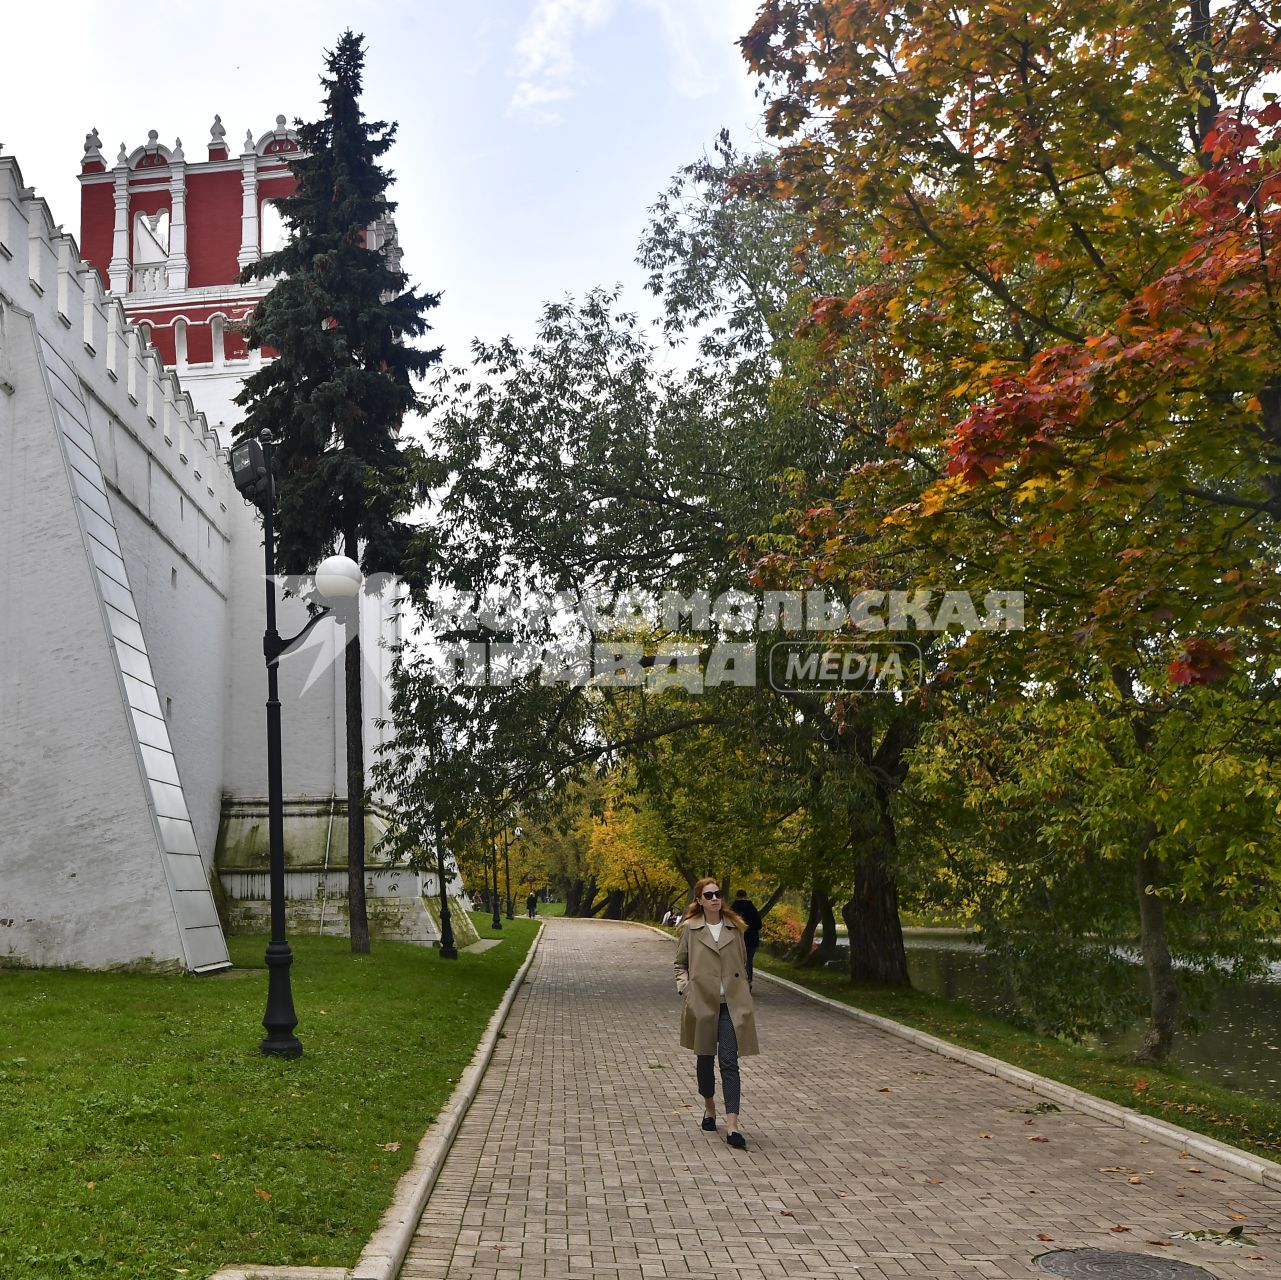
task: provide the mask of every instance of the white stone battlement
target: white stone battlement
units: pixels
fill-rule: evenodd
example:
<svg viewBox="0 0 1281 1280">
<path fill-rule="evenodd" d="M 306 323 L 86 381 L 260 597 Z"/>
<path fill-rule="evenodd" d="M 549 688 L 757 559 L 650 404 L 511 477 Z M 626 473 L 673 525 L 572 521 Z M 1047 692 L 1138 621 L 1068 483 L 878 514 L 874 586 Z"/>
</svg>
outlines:
<svg viewBox="0 0 1281 1280">
<path fill-rule="evenodd" d="M 0 291 L 19 307 L 35 314 L 40 331 L 54 343 L 90 391 L 134 434 L 145 449 L 161 463 L 181 489 L 218 524 L 228 502 L 229 484 L 226 465 L 219 459 L 219 439 L 172 371 L 168 371 L 140 328 L 128 322 L 120 302 L 108 295 L 95 268 L 81 260 L 75 238 L 55 223 L 46 201 L 25 185 L 16 158 L 0 154 Z"/>
</svg>

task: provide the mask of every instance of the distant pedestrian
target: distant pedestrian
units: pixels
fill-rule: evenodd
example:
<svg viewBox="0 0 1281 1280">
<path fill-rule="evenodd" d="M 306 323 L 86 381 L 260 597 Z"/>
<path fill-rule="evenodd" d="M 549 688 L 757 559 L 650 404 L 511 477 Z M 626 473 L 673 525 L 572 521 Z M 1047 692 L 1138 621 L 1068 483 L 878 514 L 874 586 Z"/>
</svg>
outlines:
<svg viewBox="0 0 1281 1280">
<path fill-rule="evenodd" d="M 722 893 L 715 877 L 698 880 L 679 935 L 674 963 L 678 993 L 683 996 L 680 1045 L 695 1052 L 697 1087 L 704 1104 L 703 1130 L 716 1131 L 715 1081 L 714 1066 L 719 1063 L 728 1142 L 735 1149 L 746 1148 L 746 1140 L 738 1129 L 740 1102 L 739 1057 L 759 1053 L 744 939 L 746 923 L 735 911 L 723 907 Z"/>
<path fill-rule="evenodd" d="M 760 943 L 762 923 L 762 917 L 754 905 L 747 897 L 741 895 L 731 903 L 730 909 L 741 917 L 746 925 L 744 940 L 746 952 L 747 974 L 749 985 L 752 983 L 754 974 L 754 957 Z"/>
<path fill-rule="evenodd" d="M 528 917 L 532 919 L 536 917 L 537 911 L 537 895 L 536 891 L 531 891 L 528 896 L 526 902 Z"/>
</svg>

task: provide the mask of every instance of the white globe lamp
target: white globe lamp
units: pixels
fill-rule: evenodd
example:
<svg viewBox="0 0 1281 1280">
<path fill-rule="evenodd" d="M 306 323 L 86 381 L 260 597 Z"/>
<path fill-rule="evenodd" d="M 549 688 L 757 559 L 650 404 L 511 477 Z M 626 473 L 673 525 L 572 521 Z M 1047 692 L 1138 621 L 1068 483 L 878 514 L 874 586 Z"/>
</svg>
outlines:
<svg viewBox="0 0 1281 1280">
<path fill-rule="evenodd" d="M 351 558 L 340 555 L 334 555 L 321 562 L 315 573 L 315 581 L 317 589 L 324 598 L 331 601 L 345 600 L 354 598 L 359 594 L 362 578 L 360 568 Z"/>
</svg>

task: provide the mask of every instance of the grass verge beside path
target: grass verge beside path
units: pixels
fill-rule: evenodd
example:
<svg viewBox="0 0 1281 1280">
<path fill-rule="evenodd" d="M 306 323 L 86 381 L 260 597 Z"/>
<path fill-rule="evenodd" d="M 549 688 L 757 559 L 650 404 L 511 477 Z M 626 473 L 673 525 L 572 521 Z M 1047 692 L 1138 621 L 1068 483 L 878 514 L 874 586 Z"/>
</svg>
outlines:
<svg viewBox="0 0 1281 1280">
<path fill-rule="evenodd" d="M 376 942 L 371 956 L 353 957 L 345 938 L 294 938 L 293 990 L 304 1056 L 295 1062 L 264 1058 L 257 1050 L 266 993 L 263 938 L 230 938 L 234 971 L 198 978 L 0 968 L 0 1276 L 17 1280 L 99 1280 L 106 1277 L 205 1277 L 226 1263 L 352 1266 L 370 1236 L 427 1128 L 449 1096 L 535 935 L 534 922 L 513 920 L 502 933 L 507 945 L 443 962 L 435 949 Z"/>
<path fill-rule="evenodd" d="M 898 1022 L 1134 1110 L 1179 1125 L 1272 1160 L 1281 1160 L 1281 1105 L 1192 1079 L 1173 1069 L 1137 1064 L 1016 1028 L 965 1006 L 920 992 L 853 985 L 845 975 L 830 969 L 800 969 L 759 952 L 754 965 L 838 1001 Z"/>
</svg>

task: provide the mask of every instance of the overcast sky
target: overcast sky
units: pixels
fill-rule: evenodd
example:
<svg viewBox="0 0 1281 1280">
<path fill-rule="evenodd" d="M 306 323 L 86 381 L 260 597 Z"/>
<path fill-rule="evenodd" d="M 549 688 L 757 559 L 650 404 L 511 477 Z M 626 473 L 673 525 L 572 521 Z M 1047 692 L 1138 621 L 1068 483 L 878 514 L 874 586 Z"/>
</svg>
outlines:
<svg viewBox="0 0 1281 1280">
<path fill-rule="evenodd" d="M 755 0 L 407 0 L 141 5 L 74 1 L 55 5 L 12 5 L 4 14 L 5 71 L 0 80 L 0 141 L 61 223 L 79 237 L 78 168 L 86 132 L 96 126 L 109 165 L 123 140 L 132 151 L 153 127 L 169 147 L 179 135 L 190 160 L 203 159 L 213 113 L 220 113 L 234 153 L 250 128 L 256 137 L 273 127 L 276 114 L 316 118 L 323 51 L 347 25 L 367 36 L 365 103 L 367 117 L 399 120 L 398 142 L 390 156 L 405 269 L 423 288 L 445 292 L 434 326 L 450 361 L 464 361 L 473 336 L 530 338 L 541 301 L 621 281 L 634 308 L 650 311 L 632 260 L 647 208 L 677 168 L 708 151 L 722 125 L 742 144 L 758 137 L 759 103 L 735 42 L 751 25 Z"/>
</svg>

